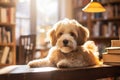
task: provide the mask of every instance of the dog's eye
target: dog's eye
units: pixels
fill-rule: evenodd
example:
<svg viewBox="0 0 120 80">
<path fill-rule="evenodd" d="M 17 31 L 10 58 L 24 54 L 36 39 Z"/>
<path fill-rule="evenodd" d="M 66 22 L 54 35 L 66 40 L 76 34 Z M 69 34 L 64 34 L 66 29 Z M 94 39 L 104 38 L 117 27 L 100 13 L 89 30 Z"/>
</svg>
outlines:
<svg viewBox="0 0 120 80">
<path fill-rule="evenodd" d="M 70 35 L 72 36 L 76 35 L 72 32 L 70 32 Z"/>
<path fill-rule="evenodd" d="M 60 36 L 64 33 L 60 32 L 59 35 Z"/>
</svg>

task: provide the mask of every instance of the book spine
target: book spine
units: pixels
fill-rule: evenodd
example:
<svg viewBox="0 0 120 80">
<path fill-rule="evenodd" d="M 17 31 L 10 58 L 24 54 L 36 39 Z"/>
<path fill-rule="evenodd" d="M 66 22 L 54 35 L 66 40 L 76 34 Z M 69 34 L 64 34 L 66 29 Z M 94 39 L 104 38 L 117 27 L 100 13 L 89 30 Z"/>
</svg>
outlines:
<svg viewBox="0 0 120 80">
<path fill-rule="evenodd" d="M 11 28 L 7 27 L 6 26 L 6 31 L 7 39 L 7 43 L 11 43 L 12 41 L 12 32 Z"/>
<path fill-rule="evenodd" d="M 12 31 L 9 27 L 5 27 L 4 26 L 0 27 L 0 43 L 11 43 L 12 41 Z"/>
<path fill-rule="evenodd" d="M 6 23 L 7 21 L 7 12 L 5 8 L 1 8 L 1 14 L 0 18 L 1 16 L 1 21 L 2 23 Z"/>
<path fill-rule="evenodd" d="M 107 53 L 109 54 L 103 54 L 103 62 L 120 62 L 120 55 L 111 54 Z"/>
<path fill-rule="evenodd" d="M 100 24 L 101 24 L 98 20 L 95 25 L 94 23 L 93 29 L 92 27 L 93 31 L 93 36 L 96 37 L 100 36 Z"/>
<path fill-rule="evenodd" d="M 2 27 L 2 37 L 3 41 L 2 39 L 3 43 L 7 43 L 7 39 L 6 28 L 4 27 Z"/>
<path fill-rule="evenodd" d="M 3 51 L 2 58 L 1 59 L 1 63 L 4 64 L 6 63 L 8 56 L 10 48 L 11 47 L 6 46 Z"/>
<path fill-rule="evenodd" d="M 111 40 L 111 47 L 120 47 L 120 40 Z"/>
<path fill-rule="evenodd" d="M 15 17 L 13 17 L 15 14 L 15 9 L 13 8 L 2 8 L 1 6 L 0 11 L 0 22 L 3 23 L 11 23 L 11 24 L 15 23 Z"/>
</svg>

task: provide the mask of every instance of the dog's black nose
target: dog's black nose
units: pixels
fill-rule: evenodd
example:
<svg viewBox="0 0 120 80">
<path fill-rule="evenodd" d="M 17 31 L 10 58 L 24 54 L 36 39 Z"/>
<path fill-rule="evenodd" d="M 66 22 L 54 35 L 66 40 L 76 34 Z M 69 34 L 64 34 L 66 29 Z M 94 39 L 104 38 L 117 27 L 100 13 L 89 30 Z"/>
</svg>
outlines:
<svg viewBox="0 0 120 80">
<path fill-rule="evenodd" d="M 66 40 L 63 40 L 64 45 L 67 45 L 68 44 L 68 40 L 64 39 Z"/>
</svg>

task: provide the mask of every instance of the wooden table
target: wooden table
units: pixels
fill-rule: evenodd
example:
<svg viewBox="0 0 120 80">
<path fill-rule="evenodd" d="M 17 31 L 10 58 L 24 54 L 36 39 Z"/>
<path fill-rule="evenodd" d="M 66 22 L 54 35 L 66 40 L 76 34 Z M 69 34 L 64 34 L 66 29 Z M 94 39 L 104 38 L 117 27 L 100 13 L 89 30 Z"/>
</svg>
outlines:
<svg viewBox="0 0 120 80">
<path fill-rule="evenodd" d="M 100 65 L 88 67 L 76 68 L 59 68 L 51 67 L 35 68 L 29 68 L 28 66 L 24 65 L 16 65 L 18 66 L 11 71 L 7 73 L 1 74 L 0 75 L 0 80 L 94 80 L 100 78 L 112 77 L 116 77 L 120 76 L 120 66 L 116 66 L 104 65 Z"/>
</svg>

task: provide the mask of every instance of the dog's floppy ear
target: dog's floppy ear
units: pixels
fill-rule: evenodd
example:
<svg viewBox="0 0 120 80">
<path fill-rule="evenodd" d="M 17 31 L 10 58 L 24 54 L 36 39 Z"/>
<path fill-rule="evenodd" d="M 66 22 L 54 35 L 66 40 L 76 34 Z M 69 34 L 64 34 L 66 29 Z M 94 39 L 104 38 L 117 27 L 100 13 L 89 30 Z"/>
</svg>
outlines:
<svg viewBox="0 0 120 80">
<path fill-rule="evenodd" d="M 78 45 L 82 45 L 86 42 L 89 37 L 89 30 L 85 27 L 81 25 L 78 23 L 77 28 L 78 26 L 78 36 L 77 43 Z"/>
<path fill-rule="evenodd" d="M 78 28 L 78 45 L 81 45 L 85 43 L 89 37 L 89 33 L 88 29 L 84 27 L 81 25 L 79 25 Z"/>
<path fill-rule="evenodd" d="M 54 28 L 50 30 L 49 29 L 48 36 L 49 40 L 50 38 L 50 42 L 52 46 L 55 46 L 56 42 L 56 37 Z"/>
</svg>

